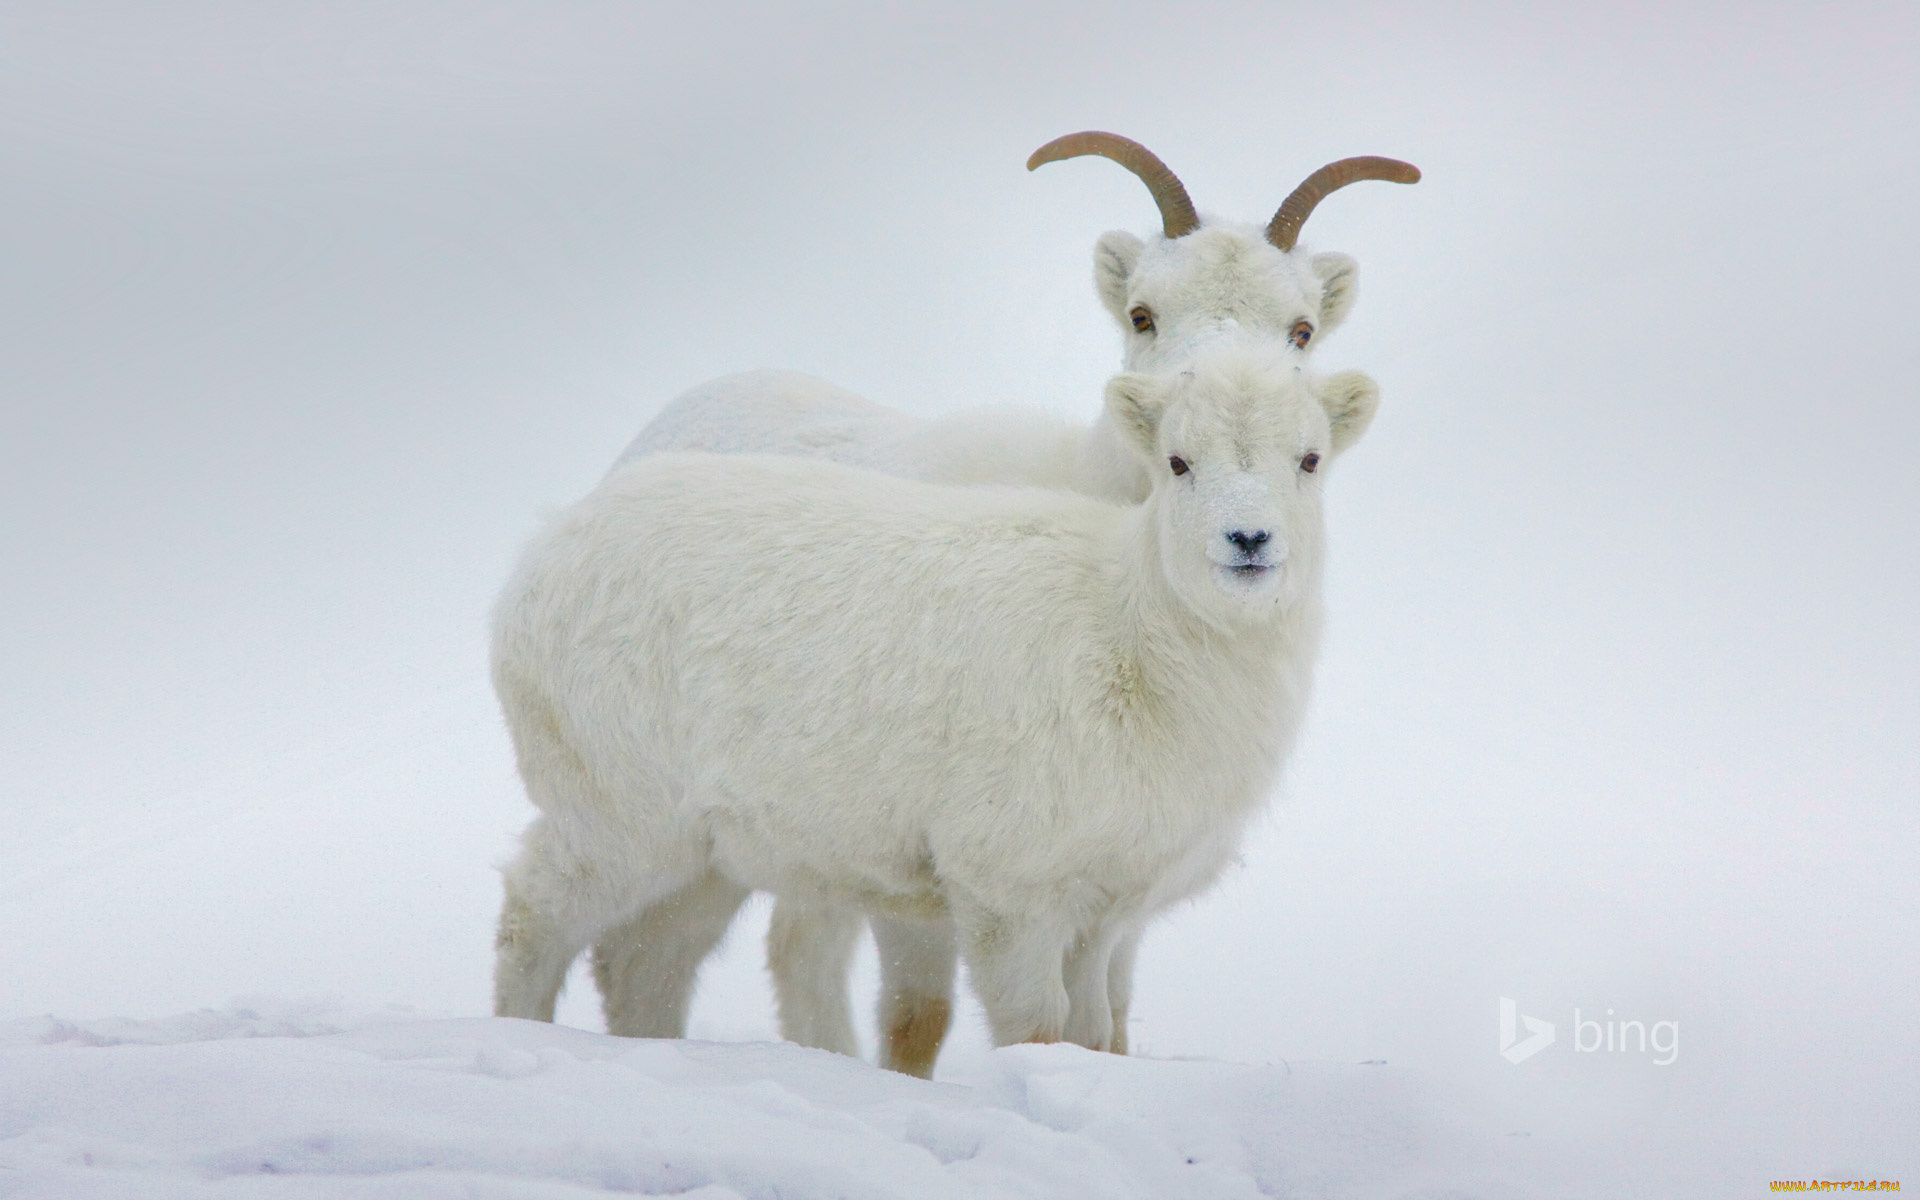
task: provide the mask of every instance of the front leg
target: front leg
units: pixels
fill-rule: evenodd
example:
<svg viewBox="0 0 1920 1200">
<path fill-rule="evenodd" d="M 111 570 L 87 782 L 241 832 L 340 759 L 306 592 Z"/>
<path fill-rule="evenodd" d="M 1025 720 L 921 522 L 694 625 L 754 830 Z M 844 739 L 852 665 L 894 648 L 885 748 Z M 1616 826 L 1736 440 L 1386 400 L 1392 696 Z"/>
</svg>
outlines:
<svg viewBox="0 0 1920 1200">
<path fill-rule="evenodd" d="M 1135 928 L 1129 930 L 1120 937 L 1114 947 L 1108 963 L 1107 997 L 1112 1016 L 1111 1023 L 1112 1032 L 1109 1050 L 1114 1054 L 1125 1055 L 1129 1053 L 1128 1024 L 1135 960 L 1143 929 Z"/>
<path fill-rule="evenodd" d="M 1028 1042 L 1058 1042 L 1064 1038 L 1071 1006 L 1063 975 L 1063 961 L 1075 933 L 1059 914 L 1045 910 L 1015 913 L 955 905 L 954 911 L 972 984 L 986 1012 L 996 1046 Z"/>
<path fill-rule="evenodd" d="M 922 920 L 876 915 L 871 921 L 879 953 L 882 985 L 879 1007 L 880 1045 L 879 1065 L 887 1069 L 929 1079 L 950 1023 L 956 948 L 952 922 L 944 918 Z"/>
<path fill-rule="evenodd" d="M 1077 939 L 1065 958 L 1064 979 L 1071 1006 L 1064 1039 L 1093 1050 L 1110 1050 L 1116 1030 L 1109 995 L 1110 961 L 1120 935 L 1117 930 L 1097 927 Z"/>
</svg>

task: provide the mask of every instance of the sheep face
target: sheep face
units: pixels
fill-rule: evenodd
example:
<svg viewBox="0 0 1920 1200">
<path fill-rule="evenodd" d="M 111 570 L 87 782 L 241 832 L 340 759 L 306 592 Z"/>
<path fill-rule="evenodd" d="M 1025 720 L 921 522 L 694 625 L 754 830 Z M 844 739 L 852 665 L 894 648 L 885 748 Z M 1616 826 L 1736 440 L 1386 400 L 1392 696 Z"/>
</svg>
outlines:
<svg viewBox="0 0 1920 1200">
<path fill-rule="evenodd" d="M 1377 386 L 1364 373 L 1346 372 L 1316 380 L 1269 346 L 1216 353 L 1175 377 L 1125 373 L 1108 384 L 1107 410 L 1138 451 L 1149 458 L 1154 487 L 1148 502 L 1157 523 L 1161 567 L 1172 589 L 1189 608 L 1213 625 L 1229 625 L 1257 619 L 1318 593 L 1323 541 L 1321 490 L 1326 464 L 1362 435 L 1377 406 Z"/>
<path fill-rule="evenodd" d="M 1298 362 L 1346 317 L 1357 297 L 1357 263 L 1345 254 L 1282 252 L 1268 241 L 1260 227 L 1229 222 L 1211 222 L 1180 238 L 1155 237 L 1149 244 L 1126 232 L 1109 232 L 1097 242 L 1094 277 L 1102 302 L 1122 328 L 1127 370 L 1168 370 L 1192 359 L 1203 346 L 1221 336 L 1251 336 L 1268 341 Z"/>
</svg>

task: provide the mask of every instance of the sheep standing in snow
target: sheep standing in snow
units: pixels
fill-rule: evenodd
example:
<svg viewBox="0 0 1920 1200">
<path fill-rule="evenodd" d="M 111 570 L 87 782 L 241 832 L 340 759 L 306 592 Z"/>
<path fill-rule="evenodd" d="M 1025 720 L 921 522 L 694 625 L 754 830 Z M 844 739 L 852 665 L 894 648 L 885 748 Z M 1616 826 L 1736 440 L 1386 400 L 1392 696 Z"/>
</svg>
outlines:
<svg viewBox="0 0 1920 1200">
<path fill-rule="evenodd" d="M 1321 622 L 1323 467 L 1370 423 L 1378 393 L 1358 372 L 1312 382 L 1289 360 L 1257 346 L 1220 350 L 1178 377 L 1121 374 L 1108 386 L 1107 417 L 1153 471 L 1146 500 L 1126 507 L 1062 491 L 932 485 L 795 457 L 659 455 L 621 467 L 533 543 L 504 591 L 494 619 L 494 678 L 537 817 L 507 873 L 495 976 L 498 1014 L 547 1020 L 572 957 L 615 925 L 735 906 L 750 888 L 817 896 L 954 930 L 998 1043 L 1063 1040 L 1112 1048 L 1111 955 L 1158 910 L 1209 885 L 1232 855 L 1244 824 L 1266 795 L 1303 713 Z"/>
<path fill-rule="evenodd" d="M 1125 370 L 1174 370 L 1223 335 L 1264 338 L 1302 359 L 1347 317 L 1357 297 L 1357 263 L 1342 253 L 1308 254 L 1295 245 L 1303 221 L 1326 194 L 1364 178 L 1414 183 L 1418 169 L 1391 159 L 1351 158 L 1321 168 L 1294 190 L 1266 226 L 1200 218 L 1179 179 L 1144 146 L 1113 134 L 1090 132 L 1061 137 L 1034 152 L 1027 167 L 1096 154 L 1120 163 L 1146 183 L 1162 217 L 1162 233 L 1145 241 L 1127 231 L 1103 234 L 1095 250 L 1095 290 L 1123 333 Z M 1065 488 L 1126 502 L 1146 496 L 1149 477 L 1103 414 L 1091 427 L 1011 412 L 938 421 L 919 420 L 797 372 L 757 371 L 722 377 L 678 397 L 633 441 L 619 461 L 669 451 L 788 454 L 832 459 L 905 477 L 952 483 L 1025 483 Z M 613 931 L 595 946 L 594 967 L 611 1031 L 634 1036 L 673 1036 L 682 1032 L 697 966 L 725 932 L 740 901 L 729 892 L 695 895 Z M 856 910 L 795 891 L 779 897 L 767 945 L 783 1036 L 802 1044 L 858 1054 L 845 985 L 862 917 Z M 928 1075 L 950 1019 L 955 944 L 945 924 L 881 916 L 874 921 L 883 976 L 880 1061 L 891 1068 Z M 1135 942 L 1127 940 L 1115 950 L 1112 998 L 1122 1052 Z"/>
</svg>

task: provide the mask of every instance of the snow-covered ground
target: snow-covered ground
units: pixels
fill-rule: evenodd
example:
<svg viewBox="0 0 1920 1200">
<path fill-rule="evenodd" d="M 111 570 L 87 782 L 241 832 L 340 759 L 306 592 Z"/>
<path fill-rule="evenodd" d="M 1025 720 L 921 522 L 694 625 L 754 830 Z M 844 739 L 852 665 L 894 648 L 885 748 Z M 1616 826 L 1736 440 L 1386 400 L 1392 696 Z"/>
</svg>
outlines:
<svg viewBox="0 0 1920 1200">
<path fill-rule="evenodd" d="M 1461 1197 L 1615 1194 L 1571 1169 L 1585 1149 L 1514 1135 L 1495 1137 L 1445 1114 L 1417 1080 L 1384 1064 L 1238 1064 L 1109 1057 L 1070 1046 L 1017 1046 L 985 1056 L 962 1082 L 922 1082 L 792 1044 L 632 1040 L 507 1019 L 424 1020 L 315 1005 L 210 1010 L 167 1020 L 72 1023 L 45 1018 L 1 1026 L 0 1197 L 570 1197 L 609 1193 L 700 1197 L 1015 1198 Z"/>
<path fill-rule="evenodd" d="M 1920 1179 L 1920 651 L 1920 422 L 1912 295 L 1920 270 L 1920 13 L 1911 5 L 1414 9 L 1394 4 L 973 7 L 418 3 L 0 6 L 0 1023 L 0 1194 L 537 1194 L 708 1186 L 748 1195 L 955 1194 L 1758 1195 L 1772 1179 Z M 1143 189 L 1111 163 L 1022 169 L 1031 148 L 1079 128 L 1115 128 L 1161 151 L 1208 213 L 1260 218 L 1313 166 L 1352 153 L 1394 154 L 1424 168 L 1418 187 L 1354 186 L 1320 206 L 1302 240 L 1361 260 L 1362 300 L 1318 355 L 1381 381 L 1381 415 L 1330 491 L 1332 625 L 1305 741 L 1236 872 L 1146 937 L 1128 1062 L 1060 1049 L 991 1051 L 969 1006 L 930 1085 L 775 1045 L 754 904 L 702 977 L 688 1046 L 610 1042 L 578 975 L 552 1029 L 486 1019 L 497 863 L 528 816 L 485 677 L 484 613 L 535 514 L 578 496 L 673 393 L 728 370 L 790 366 L 922 414 L 1019 401 L 1086 417 L 1119 353 L 1087 280 L 1096 235 L 1154 224 Z M 1519 1063 L 1501 1055 L 1502 997 L 1557 1038 Z M 1630 1021 L 1674 1031 L 1673 1055 L 1625 1043 Z"/>
</svg>

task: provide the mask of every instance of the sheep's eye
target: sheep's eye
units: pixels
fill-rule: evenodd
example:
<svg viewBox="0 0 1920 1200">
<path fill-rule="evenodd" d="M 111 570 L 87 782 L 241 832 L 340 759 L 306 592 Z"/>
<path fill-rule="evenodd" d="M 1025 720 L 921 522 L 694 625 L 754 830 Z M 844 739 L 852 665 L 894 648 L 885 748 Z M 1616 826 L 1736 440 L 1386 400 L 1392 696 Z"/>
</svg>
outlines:
<svg viewBox="0 0 1920 1200">
<path fill-rule="evenodd" d="M 1178 456 L 1172 456 L 1169 460 L 1169 465 L 1174 475 L 1178 476 L 1186 474 L 1190 468 L 1185 460 Z"/>
<path fill-rule="evenodd" d="M 1311 323 L 1305 320 L 1300 320 L 1293 325 L 1289 334 L 1289 341 L 1298 348 L 1305 348 L 1311 339 L 1314 331 Z"/>
<path fill-rule="evenodd" d="M 1153 331 L 1155 327 L 1150 310 L 1144 306 L 1136 305 L 1129 311 L 1129 318 L 1134 329 L 1138 332 L 1145 333 Z"/>
<path fill-rule="evenodd" d="M 1319 464 L 1321 456 L 1316 452 L 1310 452 L 1302 458 L 1300 465 L 1302 470 L 1309 473 L 1314 472 Z"/>
</svg>

